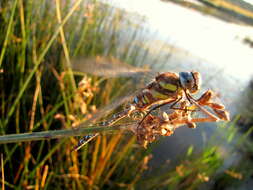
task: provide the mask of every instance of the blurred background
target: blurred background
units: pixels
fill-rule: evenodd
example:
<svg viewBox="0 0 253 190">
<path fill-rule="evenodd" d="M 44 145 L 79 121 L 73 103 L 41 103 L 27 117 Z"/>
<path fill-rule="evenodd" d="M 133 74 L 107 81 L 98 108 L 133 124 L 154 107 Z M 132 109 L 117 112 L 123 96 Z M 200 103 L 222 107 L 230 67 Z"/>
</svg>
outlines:
<svg viewBox="0 0 253 190">
<path fill-rule="evenodd" d="M 72 128 L 82 122 L 98 121 L 109 118 L 112 114 L 124 108 L 131 93 L 143 87 L 157 74 L 163 72 L 176 72 L 196 70 L 202 74 L 202 84 L 200 94 L 209 89 L 214 90 L 217 101 L 223 103 L 230 113 L 231 121 L 225 122 L 198 124 L 196 130 L 181 126 L 171 137 L 164 137 L 151 144 L 145 149 L 137 144 L 135 135 L 120 132 L 101 135 L 76 152 L 70 152 L 78 142 L 78 138 L 72 138 L 0 145 L 1 155 L 1 189 L 8 189 L 193 189 L 213 189 L 218 190 L 251 189 L 253 182 L 253 144 L 252 140 L 253 110 L 253 67 L 251 61 L 253 57 L 253 3 L 248 0 L 162 0 L 56 0 L 52 1 L 46 0 L 1 0 L 0 5 L 0 78 L 1 116 L 0 129 L 1 135 Z"/>
</svg>

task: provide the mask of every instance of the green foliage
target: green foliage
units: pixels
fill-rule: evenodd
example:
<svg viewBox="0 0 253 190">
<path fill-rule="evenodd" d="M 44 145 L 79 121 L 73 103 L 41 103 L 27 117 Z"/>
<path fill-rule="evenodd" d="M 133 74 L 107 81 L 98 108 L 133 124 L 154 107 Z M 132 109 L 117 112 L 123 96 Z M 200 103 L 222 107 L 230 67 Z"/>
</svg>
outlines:
<svg viewBox="0 0 253 190">
<path fill-rule="evenodd" d="M 197 189 L 203 184 L 207 183 L 214 176 L 217 171 L 223 164 L 223 160 L 220 154 L 217 150 L 217 147 L 211 146 L 213 147 L 205 148 L 201 153 L 183 157 L 181 162 L 179 162 L 175 168 L 169 170 L 164 172 L 160 172 L 158 176 L 154 177 L 154 176 L 143 180 L 141 184 L 146 189 Z"/>
</svg>

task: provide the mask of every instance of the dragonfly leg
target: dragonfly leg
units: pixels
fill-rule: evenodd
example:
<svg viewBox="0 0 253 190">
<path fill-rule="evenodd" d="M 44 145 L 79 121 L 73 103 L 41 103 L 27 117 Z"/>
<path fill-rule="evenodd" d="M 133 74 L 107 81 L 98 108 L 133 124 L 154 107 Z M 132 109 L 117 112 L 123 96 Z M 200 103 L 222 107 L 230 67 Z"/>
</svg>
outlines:
<svg viewBox="0 0 253 190">
<path fill-rule="evenodd" d="M 72 151 L 76 151 L 83 147 L 85 145 L 89 142 L 95 138 L 100 134 L 98 133 L 97 133 L 93 135 L 88 135 L 81 138 L 78 143 L 72 150 Z"/>
<path fill-rule="evenodd" d="M 121 119 L 125 117 L 130 115 L 132 112 L 136 110 L 136 107 L 134 105 L 130 105 L 127 109 L 123 111 L 113 115 L 111 119 L 108 120 L 98 124 L 101 124 L 99 125 L 106 127 L 106 126 L 110 126 L 112 125 Z M 73 150 L 77 151 L 78 150 L 89 142 L 95 138 L 99 135 L 99 133 L 95 133 L 97 134 L 89 135 L 85 136 L 79 140 L 78 145 L 73 148 Z"/>
<path fill-rule="evenodd" d="M 161 107 L 174 101 L 176 101 L 169 107 L 171 108 L 176 105 L 180 100 L 181 102 L 182 97 L 181 97 L 177 99 L 175 99 L 175 100 L 163 103 L 154 107 L 145 114 L 145 115 L 139 123 L 137 128 L 138 130 L 138 128 L 143 122 L 148 115 L 153 111 L 159 108 L 160 107 Z"/>
<path fill-rule="evenodd" d="M 195 105 L 195 106 L 199 108 L 199 110 L 207 116 L 204 120 L 204 118 L 201 118 L 201 121 L 204 122 L 216 122 L 220 119 L 217 117 L 209 111 L 204 108 L 203 106 L 199 105 L 199 103 L 189 94 L 185 92 L 186 97 L 190 103 Z"/>
<path fill-rule="evenodd" d="M 177 110 L 181 110 L 186 112 L 187 111 L 197 111 L 194 109 L 187 109 L 187 105 L 186 107 L 185 105 L 186 108 L 182 107 L 175 107 L 175 106 L 178 102 L 182 100 L 182 97 L 180 97 L 177 101 L 172 104 L 169 109 Z"/>
<path fill-rule="evenodd" d="M 216 122 L 220 120 L 220 119 L 209 111 L 204 108 L 203 106 L 199 105 L 198 101 L 197 103 L 194 99 L 192 99 L 192 103 L 199 108 L 199 110 L 207 116 L 204 120 L 203 122 Z"/>
</svg>

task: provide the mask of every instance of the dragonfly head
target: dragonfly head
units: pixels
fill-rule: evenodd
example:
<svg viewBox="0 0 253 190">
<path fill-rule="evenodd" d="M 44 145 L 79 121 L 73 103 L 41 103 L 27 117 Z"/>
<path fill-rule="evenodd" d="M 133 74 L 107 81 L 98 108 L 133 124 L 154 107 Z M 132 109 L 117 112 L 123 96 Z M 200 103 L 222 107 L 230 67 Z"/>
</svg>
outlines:
<svg viewBox="0 0 253 190">
<path fill-rule="evenodd" d="M 179 77 L 180 83 L 183 89 L 189 91 L 190 93 L 194 93 L 198 92 L 199 88 L 200 90 L 201 80 L 200 73 L 198 72 L 193 71 L 191 72 L 181 72 L 179 73 Z"/>
</svg>

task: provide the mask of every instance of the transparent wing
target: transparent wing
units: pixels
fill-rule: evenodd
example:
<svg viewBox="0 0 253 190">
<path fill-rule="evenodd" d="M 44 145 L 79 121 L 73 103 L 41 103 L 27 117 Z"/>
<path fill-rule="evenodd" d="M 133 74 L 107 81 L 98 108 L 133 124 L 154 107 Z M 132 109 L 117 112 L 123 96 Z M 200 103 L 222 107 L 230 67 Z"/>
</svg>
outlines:
<svg viewBox="0 0 253 190">
<path fill-rule="evenodd" d="M 108 105 L 107 105 L 102 108 L 100 108 L 98 112 L 93 115 L 91 119 L 87 120 L 83 125 L 86 125 L 90 123 L 94 123 L 111 113 L 114 109 L 123 104 L 132 100 L 136 94 L 140 91 L 145 87 L 147 83 L 154 79 L 156 72 L 149 70 L 151 69 L 146 69 L 133 66 L 112 57 L 108 58 L 109 57 L 92 57 L 90 58 L 79 58 L 71 60 L 73 70 L 75 71 L 87 73 L 98 76 L 107 77 L 129 77 L 133 80 L 126 81 L 124 85 L 127 89 L 128 93 L 122 97 L 118 98 Z"/>
<path fill-rule="evenodd" d="M 149 69 L 141 68 L 130 65 L 115 58 L 111 57 L 92 57 L 90 58 L 79 58 L 71 60 L 73 70 L 76 71 L 87 73 L 98 76 L 111 77 L 131 77 L 137 79 L 141 79 L 146 83 L 150 81 L 156 74 L 157 73 Z"/>
<path fill-rule="evenodd" d="M 111 103 L 107 105 L 102 108 L 99 109 L 91 118 L 87 120 L 84 124 L 97 122 L 97 121 L 111 113 L 114 110 L 121 105 L 122 105 L 127 102 L 131 101 L 138 92 L 137 90 L 136 92 L 130 93 L 122 97 L 118 98 Z"/>
</svg>

